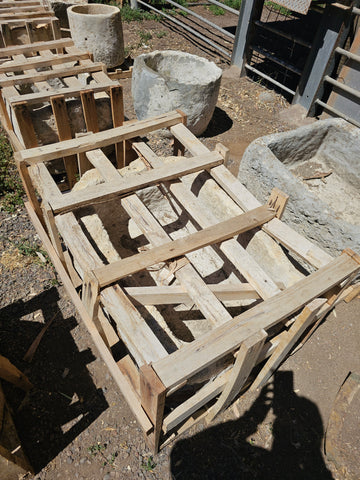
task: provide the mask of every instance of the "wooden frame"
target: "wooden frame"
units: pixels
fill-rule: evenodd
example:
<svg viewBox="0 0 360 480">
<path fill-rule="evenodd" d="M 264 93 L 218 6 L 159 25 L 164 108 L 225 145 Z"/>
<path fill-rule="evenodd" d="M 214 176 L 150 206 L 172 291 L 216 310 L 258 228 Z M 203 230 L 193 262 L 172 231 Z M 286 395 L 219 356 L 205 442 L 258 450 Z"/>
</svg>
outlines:
<svg viewBox="0 0 360 480">
<path fill-rule="evenodd" d="M 102 66 L 93 63 L 89 55 L 76 49 L 70 39 L 61 39 L 55 21 L 51 19 L 51 39 L 34 43 L 29 26 L 29 45 L 10 45 L 6 27 L 2 28 L 4 48 L 0 49 L 0 115 L 15 150 L 15 159 L 29 199 L 26 205 L 30 217 L 69 295 L 91 335 L 94 343 L 126 399 L 154 452 L 205 415 L 209 422 L 228 407 L 249 384 L 255 389 L 263 385 L 306 332 L 312 332 L 334 305 L 344 297 L 346 287 L 360 270 L 360 257 L 347 249 L 335 259 L 287 226 L 280 219 L 289 197 L 275 188 L 264 206 L 222 165 L 229 152 L 220 144 L 211 152 L 186 127 L 186 116 L 178 110 L 145 120 L 125 122 L 121 86 L 109 78 Z M 50 102 L 57 129 L 58 142 L 40 146 L 30 111 L 42 102 Z M 187 155 L 170 161 L 156 154 L 142 138 L 161 128 L 168 128 L 173 138 L 174 155 Z M 65 98 L 79 96 L 87 132 L 72 132 Z M 112 128 L 100 131 L 96 108 L 96 92 L 106 92 L 110 99 Z M 63 159 L 67 177 L 67 184 L 58 184 L 52 174 L 52 164 Z M 140 171 L 126 177 L 124 168 L 134 156 L 139 156 Z M 95 185 L 81 189 L 82 177 L 91 168 L 96 178 Z M 288 258 L 293 254 L 309 266 L 306 277 Z M 98 240 L 97 234 L 89 221 L 89 215 L 96 224 L 104 227 L 105 248 Z M 94 84 L 84 87 L 77 76 L 81 72 L 91 73 Z M 36 86 L 37 92 L 22 95 L 16 87 L 24 83 Z M 66 87 L 56 90 L 46 82 L 52 78 L 61 78 Z M 113 357 L 117 344 L 121 344 L 122 358 Z M 220 213 L 216 210 L 225 201 L 228 209 Z M 261 364 L 260 374 L 254 379 L 254 368 Z M 262 252 L 263 264 L 258 260 L 257 249 Z M 46 72 L 37 72 L 38 67 L 49 67 Z M 159 209 L 152 202 L 153 197 L 158 199 Z M 214 187 L 210 196 L 208 185 Z"/>
<path fill-rule="evenodd" d="M 50 145 L 19 151 L 16 155 L 17 161 L 28 173 L 28 180 L 41 197 L 41 208 L 47 231 L 42 226 L 31 202 L 28 206 L 32 219 L 61 277 L 104 358 L 141 426 L 153 451 L 189 426 L 199 410 L 205 408 L 208 422 L 229 406 L 247 384 L 255 366 L 268 359 L 252 387 L 256 388 L 266 381 L 307 329 L 321 320 L 342 296 L 345 288 L 360 268 L 360 257 L 349 251 L 334 259 L 279 220 L 288 197 L 275 189 L 267 205 L 261 206 L 246 188 L 228 172 L 222 163 L 227 150 L 220 146 L 212 153 L 186 129 L 182 112 L 171 112 L 145 121 L 126 122 L 123 126 Z M 82 208 L 109 205 L 115 201 L 137 226 L 151 248 L 105 265 L 90 233 L 82 223 Z M 150 328 L 141 313 L 143 306 L 153 309 L 157 306 L 191 302 L 208 322 L 211 331 L 171 350 L 156 329 Z M 235 237 L 248 229 L 250 235 L 270 243 L 270 248 L 278 248 L 278 241 L 317 270 L 288 287 L 280 287 Z M 44 164 L 60 157 L 69 157 L 76 152 L 84 154 L 102 178 L 103 183 L 77 192 L 61 192 Z M 150 186 L 161 191 L 171 206 L 175 201 L 192 226 L 188 237 L 173 239 L 141 199 L 142 188 Z M 210 209 L 201 208 L 201 200 L 192 193 L 192 186 L 202 177 L 215 182 L 242 213 L 220 223 Z M 191 251 L 202 249 L 208 245 L 213 258 L 223 256 L 238 275 L 234 284 L 213 284 L 206 282 L 192 263 Z M 148 169 L 124 180 L 101 149 L 128 140 Z M 161 128 L 167 127 L 178 142 L 176 149 L 187 150 L 190 158 L 166 165 L 139 137 Z M 162 262 L 167 273 L 167 284 L 159 283 L 153 286 L 127 285 L 128 275 L 136 283 L 139 275 L 151 266 Z M 245 299 L 250 304 L 243 313 L 233 316 L 226 302 Z M 111 355 L 111 347 L 121 340 L 129 353 L 116 362 Z M 177 400 L 178 391 L 186 391 L 192 384 L 195 392 L 184 401 Z M 70 279 L 76 276 L 82 281 L 81 298 Z M 174 340 L 174 332 L 165 331 Z"/>
</svg>

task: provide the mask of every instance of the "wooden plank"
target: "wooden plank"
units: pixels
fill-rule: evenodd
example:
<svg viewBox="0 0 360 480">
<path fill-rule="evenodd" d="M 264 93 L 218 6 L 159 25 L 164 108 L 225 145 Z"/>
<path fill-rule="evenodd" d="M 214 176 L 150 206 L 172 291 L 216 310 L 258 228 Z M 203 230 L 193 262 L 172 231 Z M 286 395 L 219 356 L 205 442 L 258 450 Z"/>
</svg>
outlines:
<svg viewBox="0 0 360 480">
<path fill-rule="evenodd" d="M 44 23 L 49 23 L 53 20 L 54 16 L 54 12 L 47 12 L 43 14 L 41 14 L 41 13 L 34 18 L 31 18 L 31 23 L 35 22 Z M 5 24 L 9 26 L 23 26 L 28 19 L 20 16 L 19 18 L 15 19 L 0 19 L 0 25 Z"/>
<path fill-rule="evenodd" d="M 154 426 L 154 432 L 149 435 L 148 439 L 154 453 L 157 453 L 161 431 L 165 403 L 166 389 L 150 365 L 143 365 L 140 369 L 140 384 L 141 404 Z"/>
<path fill-rule="evenodd" d="M 262 298 L 267 298 L 279 292 L 280 290 L 270 277 L 249 253 L 234 238 L 222 243 L 220 248 L 227 256 L 227 257 L 252 286 L 258 291 Z M 175 198 L 178 199 L 183 206 L 200 227 L 205 228 L 217 223 L 217 217 L 211 212 L 211 208 L 207 208 L 183 183 L 183 177 L 180 182 L 166 185 Z M 141 145 L 138 141 L 135 145 L 135 149 L 141 151 L 141 155 L 145 157 L 145 161 L 155 168 L 163 163 L 145 144 Z"/>
<path fill-rule="evenodd" d="M 183 303 L 187 304 L 192 301 L 186 289 L 181 285 L 174 285 L 170 286 L 157 286 L 129 287 L 125 288 L 126 293 L 136 301 L 144 305 L 152 305 L 175 304 Z M 229 301 L 249 299 L 258 299 L 259 295 L 255 289 L 249 284 L 207 284 L 207 286 L 215 295 L 220 301 Z"/>
<path fill-rule="evenodd" d="M 0 8 L 0 22 L 6 21 L 10 22 L 14 22 L 23 20 L 23 19 L 42 20 L 47 17 L 48 18 L 55 15 L 51 10 L 40 9 L 36 9 L 36 12 L 22 11 L 18 12 L 17 10 L 10 13 L 2 13 L 2 11 Z"/>
<path fill-rule="evenodd" d="M 48 102 L 52 96 L 60 94 L 65 96 L 65 98 L 76 97 L 80 96 L 80 93 L 89 89 L 88 85 L 81 87 L 68 87 L 57 89 L 59 90 L 53 89 L 48 92 L 40 92 L 21 95 L 21 100 L 26 101 L 28 105 L 41 103 Z M 95 92 L 99 92 L 107 90 L 107 89 L 115 84 L 109 80 L 108 82 L 99 83 L 92 85 L 92 90 Z M 19 101 L 19 96 L 7 98 L 8 103 L 13 104 L 11 103 Z"/>
<path fill-rule="evenodd" d="M 60 240 L 58 231 L 56 227 L 53 213 L 48 203 L 46 201 L 42 203 L 42 207 L 44 219 L 48 234 L 55 249 L 60 260 L 65 267 L 66 265 L 62 247 Z"/>
<path fill-rule="evenodd" d="M 95 103 L 94 91 L 89 89 L 81 92 L 80 95 L 82 106 L 86 127 L 88 132 L 96 133 L 99 132 L 96 104 Z M 86 66 L 81 68 L 88 68 L 86 64 Z"/>
<path fill-rule="evenodd" d="M 55 78 L 59 78 L 68 77 L 85 73 L 90 73 L 102 70 L 103 66 L 101 63 L 95 63 L 91 66 L 84 66 L 64 67 L 61 71 L 60 69 L 47 71 L 38 72 L 29 74 L 19 75 L 14 75 L 5 79 L 0 79 L 0 86 L 3 87 L 33 83 L 40 81 L 44 81 Z"/>
<path fill-rule="evenodd" d="M 102 357 L 109 370 L 137 420 L 144 431 L 148 432 L 152 429 L 152 425 L 147 416 L 141 407 L 139 400 L 130 388 L 127 381 L 124 377 L 113 358 L 108 348 L 107 348 L 96 327 L 89 316 L 76 291 L 70 280 L 64 267 L 58 258 L 54 249 L 41 224 L 38 218 L 30 205 L 27 202 L 25 205 L 32 222 L 49 255 L 49 256 L 57 271 L 69 296 L 80 315 L 91 336 L 98 351 Z"/>
<path fill-rule="evenodd" d="M 11 383 L 17 387 L 27 391 L 31 390 L 34 387 L 25 374 L 24 374 L 4 356 L 0 355 L 0 378 L 1 378 Z M 0 433 L 1 431 L 1 424 L 0 426 Z"/>
<path fill-rule="evenodd" d="M 55 54 L 51 56 L 51 58 L 46 59 L 42 57 L 27 57 L 26 61 L 9 61 L 1 65 L 0 66 L 0 73 L 6 73 L 19 72 L 27 70 L 33 68 L 40 68 L 53 66 L 76 62 L 82 59 L 88 59 L 90 54 L 87 52 L 82 52 L 84 53 L 70 55 L 70 54 Z"/>
<path fill-rule="evenodd" d="M 294 323 L 288 331 L 284 332 L 284 336 L 274 352 L 255 379 L 251 387 L 252 391 L 262 387 L 267 382 L 274 372 L 280 365 L 309 326 L 316 320 L 316 316 L 321 307 L 326 303 L 326 299 L 317 298 L 307 305 L 297 317 Z"/>
<path fill-rule="evenodd" d="M 43 214 L 37 197 L 36 192 L 30 177 L 28 169 L 24 162 L 19 162 L 15 161 L 27 196 L 32 207 L 36 213 L 41 222 L 44 224 Z"/>
<path fill-rule="evenodd" d="M 135 364 L 129 355 L 127 355 L 117 362 L 117 364 L 123 374 L 127 379 L 129 383 L 140 400 L 140 375 L 138 370 Z"/>
<path fill-rule="evenodd" d="M 14 1 L 2 1 L 0 4 L 0 8 L 11 8 L 9 7 L 17 8 L 34 6 L 35 7 L 39 6 L 43 6 L 43 3 L 40 1 L 23 1 L 25 0 L 18 1 L 12 0 Z"/>
<path fill-rule="evenodd" d="M 112 114 L 113 127 L 118 127 L 123 125 L 124 121 L 124 111 L 123 90 L 121 86 L 116 87 L 111 87 L 110 90 L 111 110 Z M 115 145 L 115 149 L 116 157 L 117 168 L 121 168 L 125 167 L 126 162 L 125 161 L 125 142 L 120 142 Z"/>
<path fill-rule="evenodd" d="M 101 294 L 101 300 L 116 323 L 119 334 L 137 363 L 141 365 L 166 356 L 167 352 L 136 309 L 120 288 L 117 286 L 105 289 Z M 102 261 L 83 232 L 75 217 L 71 212 L 67 214 L 57 216 L 55 220 L 61 235 L 69 249 L 75 261 L 75 264 L 79 271 L 80 276 L 84 277 L 85 273 L 91 270 L 96 266 L 102 265 Z"/>
<path fill-rule="evenodd" d="M 215 325 L 221 324 L 231 319 L 231 316 L 226 309 L 216 297 L 214 293 L 210 290 L 201 277 L 192 265 L 188 263 L 183 266 L 174 272 L 175 276 L 185 288 L 190 297 L 193 302 L 210 322 Z M 129 215 L 134 221 L 153 246 L 160 246 L 169 241 L 169 236 L 162 227 L 136 195 L 132 195 L 122 200 L 122 205 Z"/>
<path fill-rule="evenodd" d="M 275 188 L 272 189 L 270 196 L 267 202 L 269 206 L 275 210 L 276 214 L 276 218 L 282 219 L 281 218 L 288 202 L 289 198 L 290 197 L 279 189 L 275 187 Z"/>
<path fill-rule="evenodd" d="M 90 162 L 98 171 L 102 177 L 105 181 L 110 182 L 121 178 L 119 173 L 104 153 L 99 149 L 87 152 L 86 153 L 86 157 Z"/>
<path fill-rule="evenodd" d="M 178 112 L 174 111 L 145 120 L 139 121 L 136 120 L 127 122 L 122 126 L 110 129 L 81 138 L 71 140 L 27 150 L 17 153 L 18 157 L 29 163 L 34 163 L 51 160 L 76 153 L 80 153 L 114 144 L 137 136 L 141 136 L 157 129 L 168 127 L 182 120 Z M 65 93 L 62 90 L 61 94 Z"/>
<path fill-rule="evenodd" d="M 211 421 L 218 415 L 227 408 L 234 399 L 240 392 L 256 363 L 266 338 L 267 338 L 267 334 L 264 329 L 260 331 L 246 339 L 241 345 L 229 378 L 219 398 L 212 408 L 207 418 L 209 423 Z"/>
<path fill-rule="evenodd" d="M 267 329 L 284 320 L 301 308 L 350 276 L 360 270 L 359 264 L 345 252 L 328 264 L 275 296 L 257 305 L 206 335 L 188 345 L 184 346 L 180 350 L 169 355 L 167 359 L 154 363 L 153 367 L 167 388 L 171 388 L 179 383 L 237 348 L 245 338 L 261 329 Z"/>
<path fill-rule="evenodd" d="M 59 139 L 61 141 L 67 140 L 72 138 L 72 134 L 65 99 L 62 95 L 50 97 L 50 102 L 51 104 Z M 78 172 L 77 165 L 77 159 L 76 155 L 71 155 L 63 159 L 67 176 L 69 186 L 71 189 L 76 182 L 76 176 Z"/>
<path fill-rule="evenodd" d="M 278 219 L 274 218 L 272 221 L 262 227 L 263 231 L 268 234 L 287 248 L 297 254 L 311 265 L 317 268 L 324 266 L 332 260 L 332 257 L 325 252 L 320 248 L 296 232 Z M 248 211 L 261 205 L 259 201 L 242 185 L 240 181 L 236 178 L 223 166 L 219 166 L 210 171 L 211 176 L 244 211 Z M 209 150 L 187 129 L 182 124 L 178 124 L 170 128 L 171 133 L 194 155 L 199 155 L 204 153 Z"/>
<path fill-rule="evenodd" d="M 21 101 L 13 105 L 13 109 L 14 113 L 20 132 L 25 148 L 32 148 L 38 146 L 38 140 L 36 135 L 31 117 L 26 102 Z"/>
<path fill-rule="evenodd" d="M 207 228 L 195 233 L 141 253 L 118 261 L 107 266 L 96 269 L 94 272 L 101 286 L 105 286 L 113 282 L 144 269 L 154 264 L 174 258 L 215 243 L 219 243 L 241 233 L 252 229 L 268 221 L 274 217 L 274 211 L 267 206 L 262 206 L 257 209 L 235 217 Z"/>
<path fill-rule="evenodd" d="M 144 171 L 136 175 L 126 178 L 121 178 L 101 184 L 87 187 L 86 189 L 67 193 L 52 203 L 50 203 L 55 213 L 67 211 L 89 204 L 93 204 L 100 201 L 109 200 L 155 184 L 165 180 L 175 179 L 182 175 L 202 170 L 222 162 L 222 158 L 216 154 L 212 153 L 205 156 L 192 158 L 187 161 L 170 164 L 156 170 Z M 78 141 L 93 135 L 89 135 L 79 138 Z"/>
<path fill-rule="evenodd" d="M 175 428 L 179 424 L 222 392 L 231 374 L 231 370 L 227 370 L 205 385 L 187 400 L 182 403 L 168 414 L 164 419 L 163 424 L 163 431 L 166 433 Z M 256 363 L 259 364 L 272 354 L 281 340 L 284 332 L 265 343 L 257 359 Z"/>
<path fill-rule="evenodd" d="M 60 197 L 61 197 L 61 193 L 59 189 L 47 168 L 44 163 L 40 163 L 29 167 L 29 173 L 32 180 L 37 189 L 41 196 L 43 201 L 47 201 L 51 207 L 51 202 Z"/>
<path fill-rule="evenodd" d="M 126 295 L 118 285 L 101 290 L 100 298 L 107 311 L 116 323 L 119 334 L 131 354 L 139 366 L 167 357 L 168 353 L 165 349 L 137 310 Z"/>
</svg>

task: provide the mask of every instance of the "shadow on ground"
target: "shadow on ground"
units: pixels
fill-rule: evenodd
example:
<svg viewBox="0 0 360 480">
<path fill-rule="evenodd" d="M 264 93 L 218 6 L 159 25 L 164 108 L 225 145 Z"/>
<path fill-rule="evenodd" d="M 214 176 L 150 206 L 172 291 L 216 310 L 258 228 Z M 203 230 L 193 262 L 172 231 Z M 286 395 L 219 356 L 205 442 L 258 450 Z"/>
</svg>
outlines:
<svg viewBox="0 0 360 480">
<path fill-rule="evenodd" d="M 213 137 L 221 134 L 231 129 L 233 122 L 226 112 L 219 107 L 215 107 L 214 113 L 212 117 L 208 126 L 205 131 L 200 137 L 206 138 Z"/>
<path fill-rule="evenodd" d="M 13 411 L 13 416 L 21 442 L 32 465 L 37 473 L 46 465 L 105 410 L 108 406 L 101 389 L 96 389 L 87 369 L 86 365 L 96 359 L 88 348 L 80 352 L 71 334 L 71 330 L 78 325 L 73 315 L 65 319 L 58 305 L 59 296 L 56 288 L 52 288 L 27 301 L 19 301 L 0 309 L 0 353 L 8 358 L 29 377 L 35 388 L 26 394 L 3 381 L 3 387 L 8 401 Z M 39 310 L 43 314 L 44 324 L 54 319 L 42 339 L 31 363 L 24 362 L 23 357 L 44 325 L 38 321 L 25 320 L 21 318 Z"/>
<path fill-rule="evenodd" d="M 171 472 L 174 480 L 187 479 L 216 480 L 220 479 L 239 480 L 259 479 L 266 480 L 332 480 L 332 476 L 325 466 L 321 453 L 323 432 L 324 433 L 322 422 L 318 409 L 314 403 L 297 395 L 293 390 L 293 373 L 289 371 L 275 373 L 273 383 L 265 386 L 248 411 L 238 420 L 217 425 L 201 432 L 188 439 L 178 441 L 171 453 Z M 262 423 L 271 408 L 275 417 L 272 427 L 272 447 L 268 450 L 252 444 L 251 436 L 257 431 L 258 425 Z"/>
</svg>

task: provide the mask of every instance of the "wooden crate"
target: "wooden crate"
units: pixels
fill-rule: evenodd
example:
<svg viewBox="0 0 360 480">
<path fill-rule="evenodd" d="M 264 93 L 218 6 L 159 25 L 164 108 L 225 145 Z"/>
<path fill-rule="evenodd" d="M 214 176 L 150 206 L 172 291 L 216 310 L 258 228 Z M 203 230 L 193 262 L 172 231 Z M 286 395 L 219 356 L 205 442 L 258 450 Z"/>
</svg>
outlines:
<svg viewBox="0 0 360 480">
<path fill-rule="evenodd" d="M 306 331 L 315 327 L 343 296 L 346 288 L 360 269 L 360 257 L 348 249 L 335 259 L 283 223 L 280 218 L 288 197 L 275 188 L 266 205 L 262 205 L 222 164 L 228 153 L 220 144 L 212 153 L 186 128 L 184 114 L 176 111 L 147 120 L 126 122 L 122 126 L 82 137 L 17 152 L 15 156 L 29 196 L 28 212 L 71 298 L 104 360 L 143 430 L 148 442 L 154 452 L 205 415 L 209 422 L 227 408 L 249 382 L 254 390 L 264 384 Z M 61 192 L 46 166 L 58 158 L 67 158 L 73 155 L 85 155 L 103 182 L 83 189 Z M 116 169 L 103 150 L 125 141 L 129 142 L 147 168 L 123 178 L 123 170 Z M 190 157 L 166 163 L 139 138 L 161 128 L 168 128 L 173 136 L 175 154 L 185 153 Z M 96 219 L 116 229 L 107 235 L 116 258 L 105 251 L 87 222 L 88 211 L 98 212 Z M 211 181 L 219 201 L 229 202 L 229 213 L 220 219 L 215 204 L 206 203 L 206 191 Z M 278 274 L 276 282 L 268 271 L 276 272 L 287 261 L 295 276 L 291 281 Z M 198 262 L 203 258 L 220 266 L 215 275 L 203 273 Z M 287 255 L 294 255 L 308 265 L 307 276 L 292 265 Z M 265 264 L 248 247 L 253 243 L 264 246 L 267 252 Z M 144 199 L 155 194 L 166 208 L 160 211 Z M 208 331 L 199 333 L 197 322 L 203 322 Z M 189 318 L 196 327 L 189 332 Z"/>
<path fill-rule="evenodd" d="M 76 117 L 83 116 L 85 131 L 95 133 L 99 131 L 101 125 L 96 105 L 105 97 L 109 105 L 111 126 L 121 126 L 124 118 L 122 86 L 108 78 L 104 64 L 93 62 L 89 53 L 77 49 L 70 38 L 62 38 L 44 42 L 37 42 L 19 46 L 10 46 L 0 49 L 0 57 L 7 59 L 0 64 L 0 87 L 2 87 L 2 97 L 0 101 L 0 109 L 3 123 L 15 150 L 34 147 L 42 143 L 39 136 L 40 132 L 34 126 L 32 116 L 38 116 L 39 108 L 50 103 L 54 126 L 54 133 L 59 141 L 71 138 L 82 132 L 76 128 L 77 123 L 67 110 L 68 99 L 81 99 L 80 111 L 76 111 Z M 64 159 L 64 172 L 63 189 L 74 185 L 78 171 L 77 160 L 74 155 Z M 118 165 L 123 167 L 123 145 L 118 145 L 116 152 Z M 89 75 L 89 84 L 85 84 L 79 77 L 83 74 Z M 61 86 L 53 86 L 52 79 L 57 79 Z M 82 164 L 82 170 L 86 169 L 88 164 L 85 160 Z"/>
</svg>

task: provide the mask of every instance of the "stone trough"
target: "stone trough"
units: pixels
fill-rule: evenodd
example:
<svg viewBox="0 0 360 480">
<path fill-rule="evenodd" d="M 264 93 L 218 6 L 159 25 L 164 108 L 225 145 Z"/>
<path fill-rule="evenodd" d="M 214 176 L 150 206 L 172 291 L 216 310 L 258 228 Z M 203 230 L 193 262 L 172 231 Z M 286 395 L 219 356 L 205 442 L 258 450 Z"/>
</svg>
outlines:
<svg viewBox="0 0 360 480">
<path fill-rule="evenodd" d="M 289 194 L 290 198 L 284 214 L 284 221 L 310 239 L 314 240 L 331 254 L 337 254 L 347 247 L 360 251 L 360 164 L 359 160 L 360 142 L 360 130 L 341 119 L 329 119 L 288 132 L 261 137 L 250 144 L 243 156 L 239 171 L 239 178 L 260 201 L 266 200 L 273 187 L 277 187 Z"/>
<path fill-rule="evenodd" d="M 156 51 L 136 57 L 134 62 L 132 78 L 132 93 L 136 115 L 139 120 L 165 113 L 177 109 L 182 110 L 187 116 L 187 126 L 191 132 L 198 136 L 205 131 L 212 117 L 217 101 L 222 74 L 222 70 L 213 63 L 203 58 L 183 52 L 168 50 L 170 51 Z"/>
</svg>

